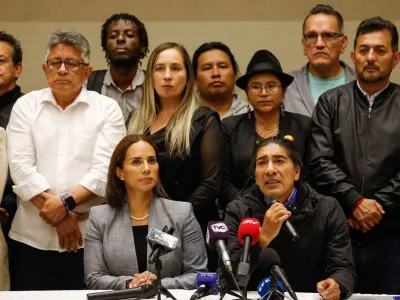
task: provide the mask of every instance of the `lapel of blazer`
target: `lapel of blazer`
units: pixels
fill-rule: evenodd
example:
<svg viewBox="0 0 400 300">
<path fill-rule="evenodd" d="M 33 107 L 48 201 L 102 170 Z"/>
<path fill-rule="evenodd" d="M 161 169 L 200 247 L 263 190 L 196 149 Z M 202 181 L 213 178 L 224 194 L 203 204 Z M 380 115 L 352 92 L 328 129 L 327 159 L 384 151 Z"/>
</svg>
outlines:
<svg viewBox="0 0 400 300">
<path fill-rule="evenodd" d="M 126 251 L 128 259 L 127 263 L 127 268 L 132 274 L 139 273 L 137 258 L 135 245 L 133 237 L 132 227 L 130 215 L 130 210 L 129 205 L 130 204 L 126 203 L 123 208 L 122 213 L 122 218 L 116 218 L 114 222 L 119 222 L 119 224 L 113 224 L 121 229 L 121 249 L 127 249 L 123 251 Z"/>
<path fill-rule="evenodd" d="M 162 230 L 165 225 L 174 226 L 175 231 L 172 236 L 179 237 L 178 228 L 175 227 L 173 221 L 167 212 L 166 203 L 162 199 L 157 197 L 154 194 L 150 206 L 149 225 L 148 223 L 149 229 L 154 228 Z M 161 277 L 167 277 L 175 273 L 174 267 L 178 266 L 177 265 L 177 256 L 180 257 L 176 250 L 162 256 L 161 255 L 162 266 Z M 150 266 L 147 261 L 147 269 L 154 273 L 155 273 L 155 264 L 151 265 Z M 148 258 L 152 250 L 151 247 L 147 242 L 147 246 Z"/>
<path fill-rule="evenodd" d="M 164 229 L 162 227 L 166 225 L 159 225 L 162 221 L 162 219 L 158 212 L 158 207 L 159 205 L 157 197 L 153 194 L 153 197 L 150 204 L 148 229 L 150 232 L 151 228 L 155 228 L 160 230 Z M 149 260 L 148 259 L 152 250 L 152 249 L 149 243 L 148 244 L 146 239 L 147 247 L 147 260 Z M 147 262 L 147 270 L 155 270 L 155 265 L 150 266 L 148 262 L 148 261 Z"/>
<path fill-rule="evenodd" d="M 296 77 L 294 82 L 296 83 L 302 101 L 303 101 L 305 106 L 311 115 L 312 115 L 315 106 L 310 90 L 307 77 L 308 64 L 301 69 L 301 70 L 298 76 Z"/>
</svg>

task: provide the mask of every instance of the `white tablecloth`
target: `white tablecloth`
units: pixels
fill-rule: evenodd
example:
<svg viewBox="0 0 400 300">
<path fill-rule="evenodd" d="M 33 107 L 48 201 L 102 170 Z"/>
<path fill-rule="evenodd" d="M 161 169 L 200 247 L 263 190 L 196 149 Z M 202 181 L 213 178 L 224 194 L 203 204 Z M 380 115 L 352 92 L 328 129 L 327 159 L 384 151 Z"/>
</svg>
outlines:
<svg viewBox="0 0 400 300">
<path fill-rule="evenodd" d="M 0 292 L 0 300 L 86 300 L 86 294 L 95 292 L 97 291 L 32 291 L 24 292 Z M 356 294 L 348 299 L 355 300 L 393 300 L 393 296 L 385 295 L 364 295 Z M 194 291 L 176 290 L 170 290 L 173 295 L 179 300 L 189 300 Z M 296 293 L 299 300 L 318 300 L 323 299 L 318 294 L 304 293 Z M 259 298 L 258 294 L 255 292 L 248 292 L 248 299 L 253 299 L 255 300 Z M 211 295 L 200 299 L 209 300 L 218 300 L 220 295 Z M 223 300 L 231 300 L 235 298 L 227 294 Z M 163 295 L 162 300 L 166 299 Z"/>
</svg>

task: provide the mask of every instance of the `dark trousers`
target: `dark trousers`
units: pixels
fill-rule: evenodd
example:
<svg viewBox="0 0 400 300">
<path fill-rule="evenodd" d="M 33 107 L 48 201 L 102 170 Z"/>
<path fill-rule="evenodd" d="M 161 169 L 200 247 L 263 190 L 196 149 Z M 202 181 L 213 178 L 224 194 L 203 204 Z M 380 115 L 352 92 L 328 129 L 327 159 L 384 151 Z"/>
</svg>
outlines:
<svg viewBox="0 0 400 300">
<path fill-rule="evenodd" d="M 11 291 L 36 290 L 78 290 L 85 289 L 84 278 L 83 253 L 83 249 L 80 249 L 76 254 L 72 252 L 68 253 L 66 252 L 60 253 L 56 251 L 50 251 L 40 250 L 14 240 L 10 239 L 9 255 L 10 271 Z"/>
<path fill-rule="evenodd" d="M 357 274 L 357 283 L 355 293 L 388 294 L 400 295 L 400 240 L 386 240 L 382 241 L 377 241 L 373 243 L 360 244 L 353 242 L 353 251 Z"/>
</svg>

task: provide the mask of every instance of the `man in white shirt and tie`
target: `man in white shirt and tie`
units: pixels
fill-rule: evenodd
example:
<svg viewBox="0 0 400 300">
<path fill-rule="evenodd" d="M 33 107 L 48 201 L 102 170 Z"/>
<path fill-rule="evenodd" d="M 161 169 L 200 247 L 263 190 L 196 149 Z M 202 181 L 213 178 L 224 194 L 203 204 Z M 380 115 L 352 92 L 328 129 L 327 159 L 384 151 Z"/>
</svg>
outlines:
<svg viewBox="0 0 400 300">
<path fill-rule="evenodd" d="M 83 252 L 82 237 L 85 230 L 87 214 L 91 206 L 102 204 L 104 200 L 109 161 L 114 148 L 126 133 L 121 109 L 115 101 L 83 87 L 92 70 L 89 64 L 90 50 L 88 42 L 83 35 L 71 30 L 61 30 L 53 33 L 50 38 L 43 67 L 50 88 L 32 92 L 20 98 L 14 106 L 7 130 L 7 148 L 11 175 L 14 183 L 13 190 L 17 195 L 18 207 L 9 236 L 12 240 L 10 256 L 11 290 L 61 290 L 85 288 L 83 280 Z"/>
</svg>

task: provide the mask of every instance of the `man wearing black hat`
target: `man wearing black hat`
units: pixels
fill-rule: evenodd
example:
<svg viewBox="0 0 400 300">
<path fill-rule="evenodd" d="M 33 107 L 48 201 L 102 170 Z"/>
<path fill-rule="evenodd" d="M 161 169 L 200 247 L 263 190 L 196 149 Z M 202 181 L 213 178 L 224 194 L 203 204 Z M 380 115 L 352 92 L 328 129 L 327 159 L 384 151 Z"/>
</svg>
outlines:
<svg viewBox="0 0 400 300">
<path fill-rule="evenodd" d="M 247 68 L 247 72 L 236 81 L 237 86 L 244 90 L 254 111 L 224 119 L 222 124 L 225 152 L 224 179 L 221 199 L 225 204 L 236 198 L 237 194 L 246 187 L 250 187 L 254 182 L 254 178 L 250 174 L 249 169 L 252 156 L 256 143 L 271 137 L 283 137 L 288 136 L 294 143 L 299 151 L 302 159 L 307 165 L 308 157 L 308 143 L 310 134 L 311 118 L 299 114 L 286 112 L 282 101 L 287 87 L 293 80 L 292 76 L 283 72 L 279 61 L 269 50 L 259 50 L 253 56 Z"/>
<path fill-rule="evenodd" d="M 355 72 L 350 67 L 340 60 L 340 55 L 346 50 L 348 39 L 343 30 L 343 19 L 340 13 L 332 8 L 330 5 L 325 5 L 317 4 L 310 12 L 305 19 L 303 25 L 303 34 L 302 45 L 304 54 L 308 59 L 308 63 L 301 69 L 291 73 L 294 77 L 294 81 L 288 88 L 285 97 L 285 104 L 288 111 L 311 116 L 320 95 L 324 92 L 328 90 L 351 81 L 355 79 Z"/>
</svg>

